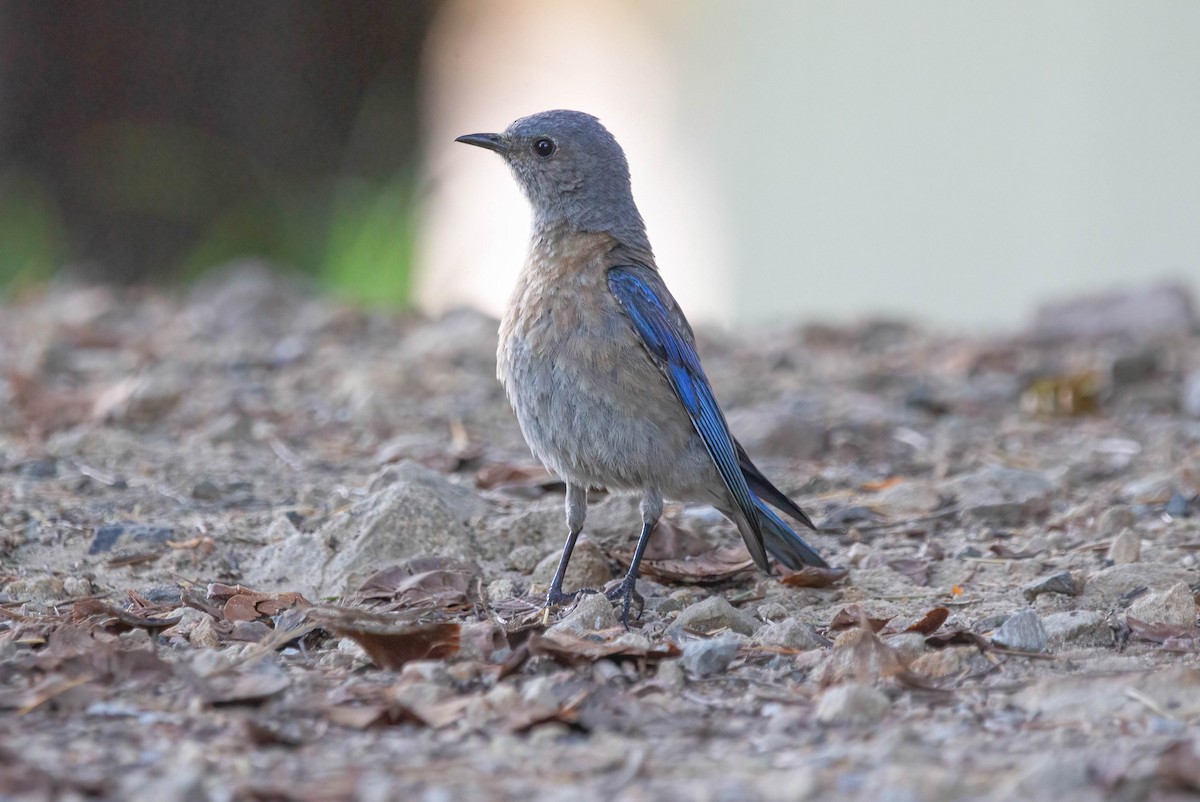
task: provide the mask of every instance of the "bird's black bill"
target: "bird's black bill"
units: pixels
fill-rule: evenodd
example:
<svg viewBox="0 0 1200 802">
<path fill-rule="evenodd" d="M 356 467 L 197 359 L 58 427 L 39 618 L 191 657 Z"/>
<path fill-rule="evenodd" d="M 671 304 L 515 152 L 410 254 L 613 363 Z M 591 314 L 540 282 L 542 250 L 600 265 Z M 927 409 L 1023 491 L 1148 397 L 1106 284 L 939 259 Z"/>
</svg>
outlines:
<svg viewBox="0 0 1200 802">
<path fill-rule="evenodd" d="M 503 152 L 506 148 L 505 142 L 499 134 L 491 133 L 478 133 L 476 134 L 470 134 L 457 137 L 455 141 L 480 147 L 497 152 Z"/>
</svg>

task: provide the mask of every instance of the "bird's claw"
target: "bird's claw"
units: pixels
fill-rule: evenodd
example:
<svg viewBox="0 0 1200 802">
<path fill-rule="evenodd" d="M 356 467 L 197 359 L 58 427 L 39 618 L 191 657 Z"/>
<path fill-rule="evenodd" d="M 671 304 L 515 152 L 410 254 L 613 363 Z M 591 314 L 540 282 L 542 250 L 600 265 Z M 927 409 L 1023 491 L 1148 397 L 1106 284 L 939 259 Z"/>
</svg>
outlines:
<svg viewBox="0 0 1200 802">
<path fill-rule="evenodd" d="M 636 580 L 627 576 L 622 581 L 605 592 L 605 596 L 611 601 L 622 601 L 622 607 L 621 612 L 618 618 L 625 628 L 629 629 L 629 616 L 632 604 L 636 600 L 638 609 L 635 619 L 640 619 L 645 607 L 645 600 L 635 589 Z"/>
<path fill-rule="evenodd" d="M 584 588 L 568 593 L 556 588 L 551 588 L 547 594 L 545 606 L 547 608 L 555 607 L 576 601 L 579 596 L 598 593 L 596 589 Z"/>
</svg>

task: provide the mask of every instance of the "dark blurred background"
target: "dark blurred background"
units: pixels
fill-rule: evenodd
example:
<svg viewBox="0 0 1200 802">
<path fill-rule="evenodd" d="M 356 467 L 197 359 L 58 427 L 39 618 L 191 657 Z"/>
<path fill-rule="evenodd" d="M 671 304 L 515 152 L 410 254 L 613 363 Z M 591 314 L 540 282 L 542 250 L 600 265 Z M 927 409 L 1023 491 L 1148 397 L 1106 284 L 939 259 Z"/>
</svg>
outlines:
<svg viewBox="0 0 1200 802">
<path fill-rule="evenodd" d="M 74 275 L 124 282 L 176 280 L 235 257 L 252 253 L 315 275 L 324 285 L 366 298 L 403 302 L 410 283 L 413 192 L 417 143 L 416 87 L 421 50 L 437 4 L 432 0 L 395 2 L 322 0 L 191 3 L 150 0 L 1 0 L 0 5 L 0 290 L 43 281 L 65 264 Z"/>
</svg>

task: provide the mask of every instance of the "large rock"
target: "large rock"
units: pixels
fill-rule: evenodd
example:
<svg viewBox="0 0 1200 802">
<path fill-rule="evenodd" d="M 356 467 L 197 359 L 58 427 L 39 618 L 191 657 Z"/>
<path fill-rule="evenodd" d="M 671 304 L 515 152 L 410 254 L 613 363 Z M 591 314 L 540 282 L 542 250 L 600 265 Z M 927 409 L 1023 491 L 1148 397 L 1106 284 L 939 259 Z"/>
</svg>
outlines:
<svg viewBox="0 0 1200 802">
<path fill-rule="evenodd" d="M 1069 646 L 1080 648 L 1113 646 L 1114 642 L 1114 633 L 1103 614 L 1088 609 L 1052 613 L 1045 616 L 1042 621 L 1047 637 L 1047 644 L 1054 649 Z"/>
<path fill-rule="evenodd" d="M 338 596 L 354 590 L 363 579 L 383 568 L 418 556 L 439 555 L 474 562 L 479 552 L 472 520 L 484 515 L 488 505 L 470 489 L 453 484 L 443 476 L 414 462 L 404 462 L 376 477 L 371 494 L 350 509 L 334 516 L 315 533 L 296 532 L 266 546 L 245 567 L 246 580 L 253 585 L 300 591 L 318 597 Z"/>
<path fill-rule="evenodd" d="M 600 590 L 613 576 L 612 569 L 606 556 L 597 544 L 585 536 L 578 540 L 573 551 L 564 580 L 563 589 L 568 592 L 581 589 Z M 562 553 L 557 550 L 543 557 L 534 570 L 532 576 L 533 582 L 539 592 L 548 588 L 557 569 Z"/>
<path fill-rule="evenodd" d="M 1091 609 L 1103 609 L 1115 605 L 1126 595 L 1141 588 L 1148 588 L 1152 591 L 1165 590 L 1180 582 L 1187 583 L 1196 581 L 1196 573 L 1180 566 L 1156 563 L 1138 562 L 1114 566 L 1098 571 L 1087 580 L 1080 601 L 1080 606 Z"/>
<path fill-rule="evenodd" d="M 547 630 L 546 635 L 551 636 L 559 633 L 581 637 L 590 633 L 613 628 L 618 625 L 612 603 L 601 593 L 590 593 L 581 595 L 574 607 L 563 619 Z"/>
<path fill-rule="evenodd" d="M 1018 612 L 1008 618 L 992 636 L 992 643 L 1005 648 L 1030 652 L 1040 652 L 1045 650 L 1048 638 L 1047 633 L 1038 614 L 1030 608 Z"/>
<path fill-rule="evenodd" d="M 1017 525 L 1030 518 L 1046 512 L 1055 490 L 1054 484 L 1040 474 L 1030 471 L 997 466 L 993 466 L 954 478 L 943 484 L 943 489 L 954 496 L 965 517 L 998 525 Z"/>
<path fill-rule="evenodd" d="M 1179 284 L 1161 284 L 1130 288 L 1047 303 L 1038 308 L 1032 326 L 1032 334 L 1039 339 L 1050 340 L 1095 337 L 1118 334 L 1185 334 L 1195 330 L 1197 321 L 1190 292 Z"/>
<path fill-rule="evenodd" d="M 1134 601 L 1128 609 L 1128 616 L 1149 623 L 1163 624 L 1172 627 L 1187 628 L 1196 626 L 1197 610 L 1194 596 L 1189 586 L 1181 582 L 1176 584 L 1164 591 L 1147 593 Z"/>
<path fill-rule="evenodd" d="M 839 725 L 862 725 L 876 723 L 885 717 L 890 707 L 890 701 L 884 693 L 873 686 L 855 682 L 851 682 L 825 689 L 817 703 L 816 714 L 817 720 L 824 724 Z"/>
<path fill-rule="evenodd" d="M 750 613 L 735 608 L 721 596 L 713 596 L 688 607 L 682 611 L 668 629 L 668 634 L 677 637 L 683 634 L 685 630 L 692 630 L 703 633 L 708 633 L 723 629 L 727 629 L 745 635 L 752 635 L 763 624 Z"/>
</svg>

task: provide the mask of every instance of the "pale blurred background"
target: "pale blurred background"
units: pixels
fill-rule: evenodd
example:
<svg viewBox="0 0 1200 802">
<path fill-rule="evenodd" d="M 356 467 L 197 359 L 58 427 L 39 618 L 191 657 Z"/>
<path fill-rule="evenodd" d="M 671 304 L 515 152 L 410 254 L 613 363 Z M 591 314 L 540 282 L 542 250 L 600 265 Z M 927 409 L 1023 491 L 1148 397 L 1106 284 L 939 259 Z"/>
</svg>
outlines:
<svg viewBox="0 0 1200 802">
<path fill-rule="evenodd" d="M 417 242 L 418 298 L 435 307 L 466 302 L 498 311 L 522 257 L 529 223 L 523 200 L 498 158 L 451 143 L 457 134 L 502 129 L 513 118 L 547 108 L 571 107 L 597 114 L 623 143 L 631 163 L 634 187 L 664 274 L 693 319 L 734 322 L 897 315 L 961 329 L 1009 327 L 1027 319 L 1038 300 L 1171 277 L 1200 285 L 1200 3 L 1063 0 L 1056 2 L 798 2 L 790 0 L 671 2 L 480 3 L 463 0 L 442 7 L 427 47 L 422 97 L 431 194 Z"/>
<path fill-rule="evenodd" d="M 364 302 L 439 310 L 468 303 L 498 313 L 523 257 L 529 224 L 524 200 L 497 156 L 452 142 L 457 134 L 502 130 L 514 117 L 567 106 L 599 115 L 626 147 L 638 200 L 667 281 L 695 321 L 735 324 L 893 315 L 965 331 L 1019 326 L 1042 299 L 1172 278 L 1200 287 L 1200 4 L 1191 0 L 1012 2 L 689 1 L 375 0 L 245 4 L 172 4 L 149 0 L 0 0 L 0 292 L 17 292 L 61 274 L 126 283 L 177 281 L 247 255 L 311 276 L 320 286 Z"/>
</svg>

